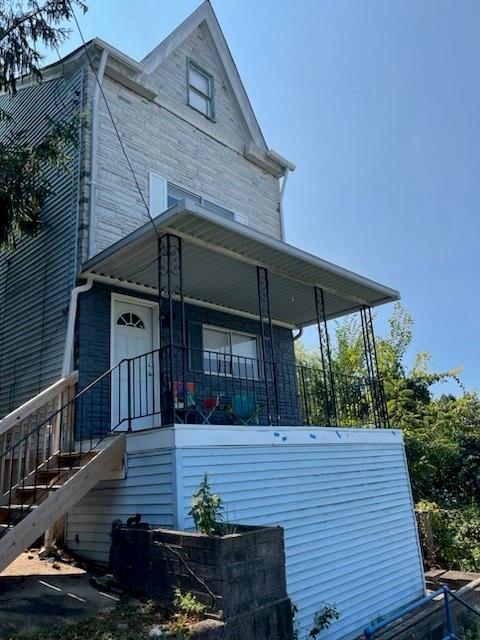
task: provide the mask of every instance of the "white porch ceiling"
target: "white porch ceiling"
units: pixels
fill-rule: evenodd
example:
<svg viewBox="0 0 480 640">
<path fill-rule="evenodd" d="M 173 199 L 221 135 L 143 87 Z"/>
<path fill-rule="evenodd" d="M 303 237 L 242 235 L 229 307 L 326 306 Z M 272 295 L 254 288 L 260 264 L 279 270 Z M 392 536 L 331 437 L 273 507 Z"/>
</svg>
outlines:
<svg viewBox="0 0 480 640">
<path fill-rule="evenodd" d="M 159 234 L 170 232 L 183 238 L 184 292 L 187 298 L 258 316 L 258 299 L 256 277 L 256 265 L 267 268 L 270 275 L 270 295 L 273 319 L 297 328 L 315 323 L 314 286 L 323 287 L 328 318 L 338 317 L 352 312 L 364 305 L 375 306 L 399 299 L 398 292 L 240 224 L 221 217 L 188 200 L 183 200 L 155 218 L 154 222 Z M 82 275 L 92 274 L 120 281 L 127 287 L 140 285 L 157 289 L 157 236 L 151 222 L 143 226 L 88 261 L 83 267 Z"/>
</svg>

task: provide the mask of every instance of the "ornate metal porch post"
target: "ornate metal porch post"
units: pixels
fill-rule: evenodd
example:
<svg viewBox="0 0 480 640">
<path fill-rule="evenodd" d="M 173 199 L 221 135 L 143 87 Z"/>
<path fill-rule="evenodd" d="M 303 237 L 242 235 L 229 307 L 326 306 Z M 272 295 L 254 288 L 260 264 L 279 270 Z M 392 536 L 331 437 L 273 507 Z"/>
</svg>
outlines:
<svg viewBox="0 0 480 640">
<path fill-rule="evenodd" d="M 371 389 L 373 414 L 376 428 L 380 427 L 389 426 L 389 420 L 383 384 L 379 374 L 377 355 L 373 324 L 373 319 L 370 307 L 364 306 L 360 311 L 361 320 L 367 370 L 368 380 Z"/>
<path fill-rule="evenodd" d="M 276 425 L 280 424 L 279 406 L 278 385 L 275 355 L 272 318 L 269 291 L 269 281 L 267 269 L 257 266 L 257 285 L 261 334 L 261 341 L 263 372 L 268 416 L 269 424 L 272 425 L 272 411 L 268 381 L 268 363 L 271 368 L 274 393 L 274 408 Z M 267 339 L 266 330 L 268 331 L 268 337 Z M 269 363 L 266 358 L 269 357 Z"/>
<path fill-rule="evenodd" d="M 160 390 L 160 410 L 162 417 L 162 424 L 173 424 L 175 420 L 175 402 L 181 401 L 185 410 L 187 398 L 185 383 L 186 373 L 186 336 L 183 271 L 182 239 L 172 234 L 165 234 L 158 239 L 158 294 L 159 316 L 159 368 Z M 180 335 L 181 345 L 181 376 L 182 384 L 179 390 L 175 388 L 177 372 L 176 343 L 176 333 Z M 179 319 L 175 312 L 174 301 L 176 297 L 180 300 Z M 180 331 L 175 331 L 180 320 Z M 182 398 L 175 396 L 181 390 Z"/>
<path fill-rule="evenodd" d="M 325 308 L 324 293 L 323 289 L 314 286 L 315 305 L 321 358 L 323 380 L 325 392 L 325 411 L 327 426 L 338 426 L 335 384 L 331 359 L 331 353 Z"/>
</svg>

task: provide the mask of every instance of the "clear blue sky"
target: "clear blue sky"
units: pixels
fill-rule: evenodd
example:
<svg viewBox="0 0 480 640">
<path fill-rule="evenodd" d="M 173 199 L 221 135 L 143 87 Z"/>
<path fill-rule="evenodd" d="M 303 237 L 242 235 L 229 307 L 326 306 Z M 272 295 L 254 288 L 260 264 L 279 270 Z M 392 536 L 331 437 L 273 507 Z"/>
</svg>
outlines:
<svg viewBox="0 0 480 640">
<path fill-rule="evenodd" d="M 298 168 L 289 178 L 286 196 L 287 241 L 400 290 L 403 304 L 415 316 L 414 350 L 432 351 L 432 367 L 439 370 L 464 365 L 463 378 L 468 387 L 480 387 L 480 345 L 476 323 L 480 308 L 476 288 L 479 271 L 480 139 L 479 25 L 480 7 L 478 0 L 299 0 L 213 0 L 213 4 L 269 146 L 293 161 Z M 88 0 L 90 11 L 79 19 L 86 38 L 99 36 L 139 60 L 200 4 L 194 0 Z M 389 308 L 378 312 L 378 328 L 382 331 Z M 78 34 L 74 33 L 62 53 L 79 44 Z"/>
</svg>

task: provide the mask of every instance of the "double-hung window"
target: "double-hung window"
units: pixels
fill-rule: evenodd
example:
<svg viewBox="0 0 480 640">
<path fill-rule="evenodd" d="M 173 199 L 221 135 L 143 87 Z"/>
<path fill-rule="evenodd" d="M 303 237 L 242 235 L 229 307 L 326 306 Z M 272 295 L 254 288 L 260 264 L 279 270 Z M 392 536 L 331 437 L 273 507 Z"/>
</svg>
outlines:
<svg viewBox="0 0 480 640">
<path fill-rule="evenodd" d="M 212 75 L 207 72 L 190 60 L 187 60 L 187 79 L 188 101 L 189 106 L 200 112 L 209 119 L 214 120 L 214 79 Z"/>
<path fill-rule="evenodd" d="M 257 338 L 251 335 L 209 326 L 203 326 L 204 371 L 208 374 L 224 375 L 248 379 L 258 379 L 258 359 Z"/>
</svg>

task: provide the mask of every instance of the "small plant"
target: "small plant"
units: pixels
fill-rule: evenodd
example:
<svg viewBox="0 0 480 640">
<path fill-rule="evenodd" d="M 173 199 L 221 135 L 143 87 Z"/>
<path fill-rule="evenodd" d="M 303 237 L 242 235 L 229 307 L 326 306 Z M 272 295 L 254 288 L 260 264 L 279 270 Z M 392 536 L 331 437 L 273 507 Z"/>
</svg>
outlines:
<svg viewBox="0 0 480 640">
<path fill-rule="evenodd" d="M 212 493 L 208 480 L 208 474 L 205 474 L 198 491 L 192 495 L 192 507 L 189 515 L 193 518 L 195 525 L 197 531 L 207 535 L 212 535 L 221 532 L 223 516 L 222 514 L 223 508 L 221 497 Z"/>
<path fill-rule="evenodd" d="M 205 606 L 200 603 L 191 592 L 183 593 L 178 587 L 174 589 L 174 597 L 173 601 L 175 612 L 168 624 L 168 637 L 177 640 L 189 640 L 192 635 L 191 627 L 193 623 L 203 617 L 205 610 Z"/>
<path fill-rule="evenodd" d="M 321 631 L 329 628 L 334 621 L 339 619 L 340 615 L 335 604 L 325 603 L 323 609 L 315 613 L 314 618 L 314 625 L 309 634 L 309 638 L 317 638 Z"/>
<path fill-rule="evenodd" d="M 174 590 L 174 598 L 173 603 L 177 611 L 185 614 L 189 617 L 194 618 L 202 617 L 205 612 L 205 606 L 199 602 L 191 592 L 183 593 L 177 586 Z"/>
</svg>

